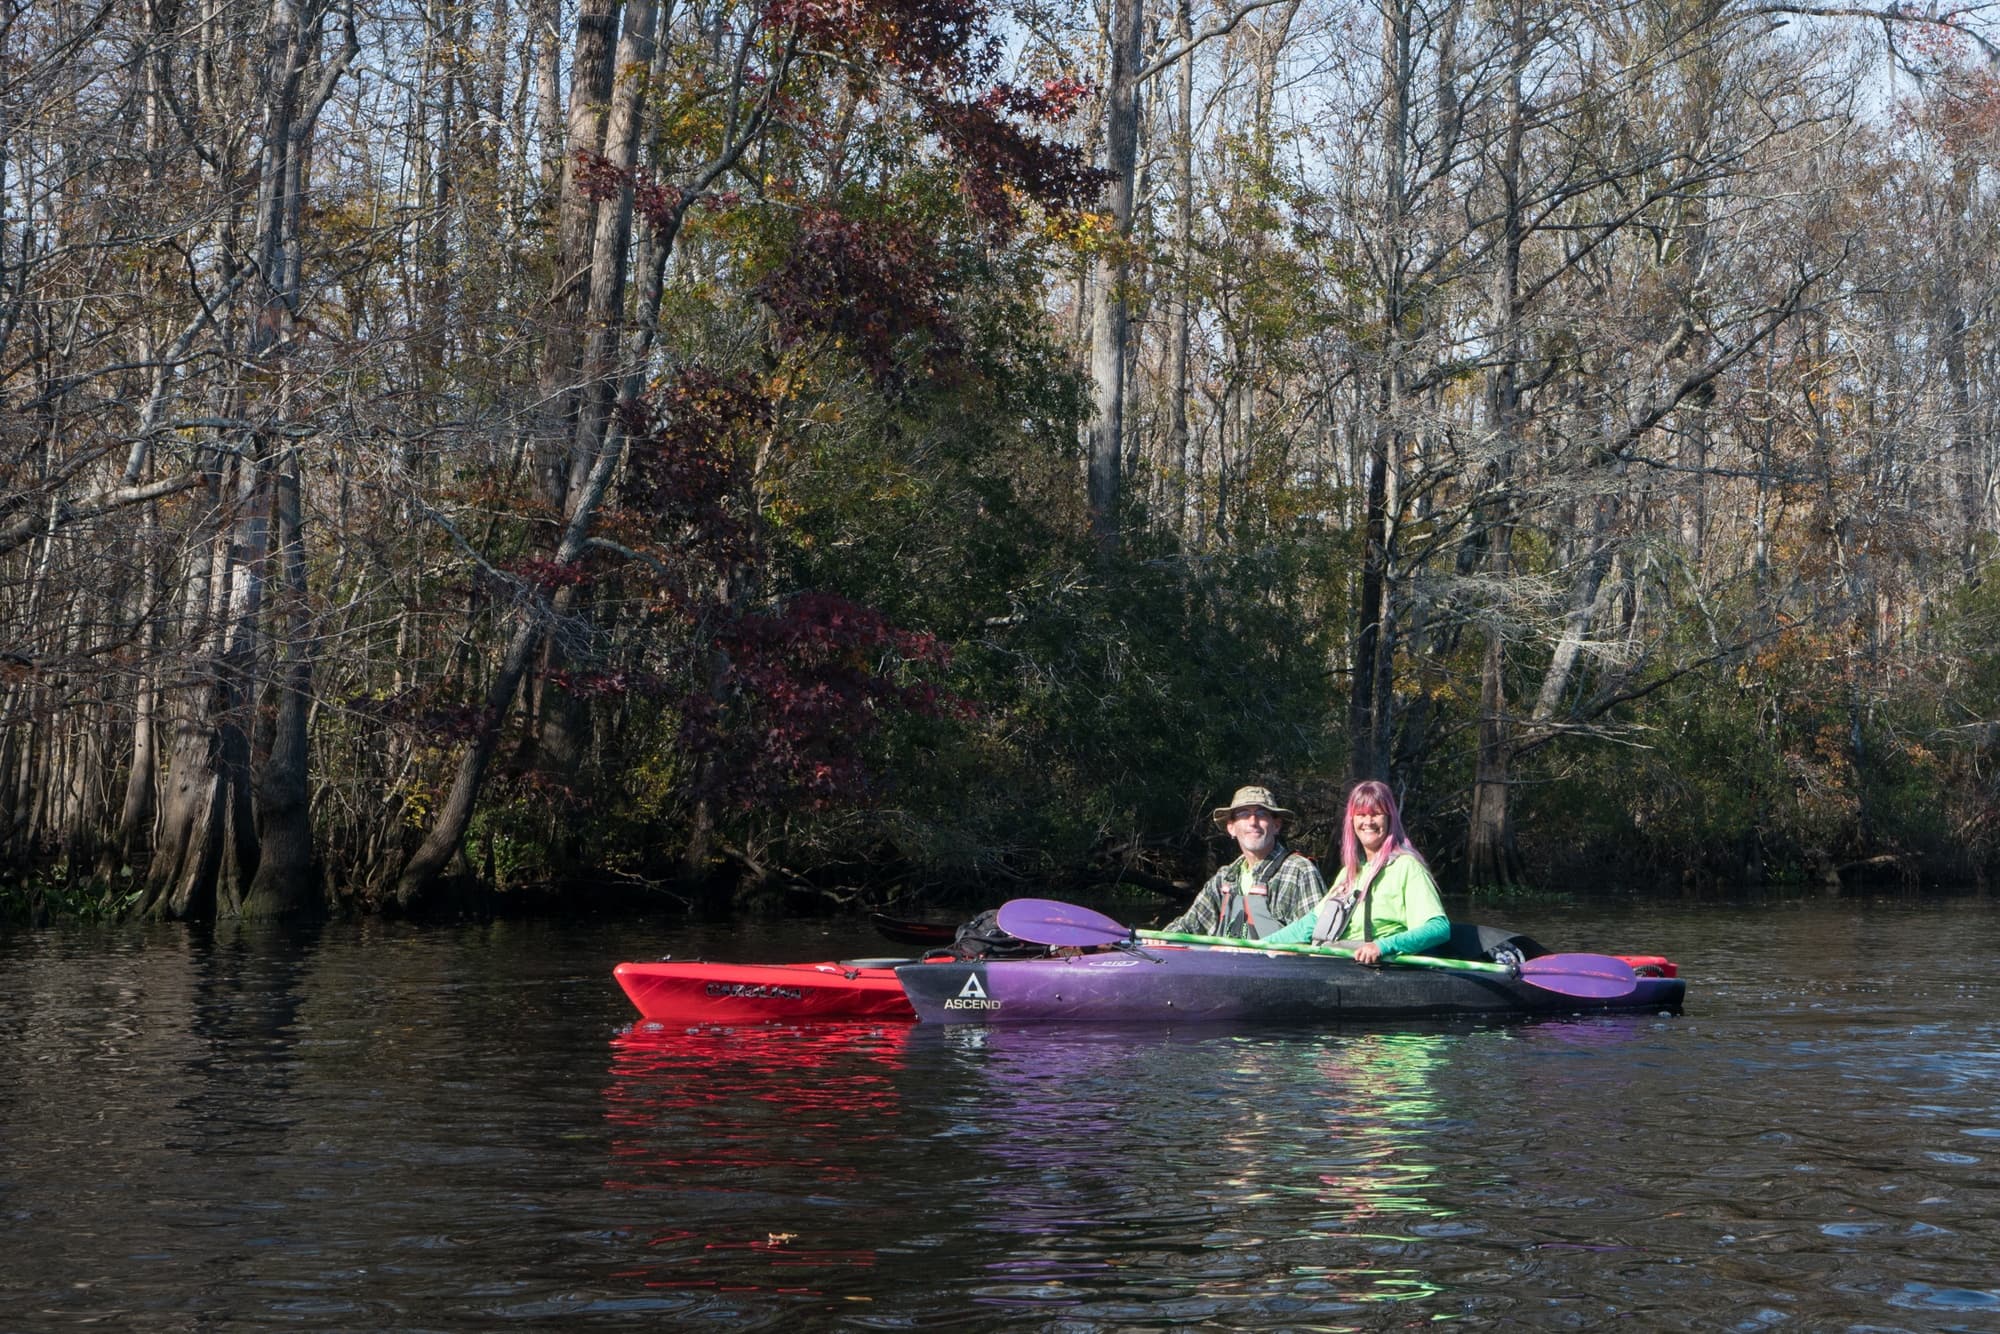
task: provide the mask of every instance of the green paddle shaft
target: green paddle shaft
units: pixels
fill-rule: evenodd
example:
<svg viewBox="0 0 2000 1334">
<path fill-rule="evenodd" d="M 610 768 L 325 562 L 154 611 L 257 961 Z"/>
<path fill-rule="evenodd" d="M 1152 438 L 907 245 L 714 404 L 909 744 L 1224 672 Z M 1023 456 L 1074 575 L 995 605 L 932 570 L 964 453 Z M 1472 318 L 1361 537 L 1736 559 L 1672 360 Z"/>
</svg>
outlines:
<svg viewBox="0 0 2000 1334">
<path fill-rule="evenodd" d="M 1353 958 L 1354 951 L 1348 948 L 1294 943 L 1271 944 L 1260 940 L 1146 930 L 1140 930 L 1135 933 L 1141 940 L 1228 947 L 1332 957 Z M 1416 955 L 1386 956 L 1381 962 L 1452 970 L 1483 972 L 1517 976 L 1518 970 L 1502 964 L 1479 961 L 1452 960 Z"/>
</svg>

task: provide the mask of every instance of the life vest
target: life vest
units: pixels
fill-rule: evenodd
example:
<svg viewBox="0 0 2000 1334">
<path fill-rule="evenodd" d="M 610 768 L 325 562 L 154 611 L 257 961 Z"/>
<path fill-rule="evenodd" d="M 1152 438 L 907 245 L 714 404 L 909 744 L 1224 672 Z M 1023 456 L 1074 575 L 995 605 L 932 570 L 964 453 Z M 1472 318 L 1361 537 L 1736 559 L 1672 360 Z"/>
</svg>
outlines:
<svg viewBox="0 0 2000 1334">
<path fill-rule="evenodd" d="M 1257 940 L 1276 931 L 1286 924 L 1273 914 L 1269 900 L 1269 881 L 1292 854 L 1281 844 L 1275 848 L 1272 857 L 1253 870 L 1246 857 L 1240 868 L 1237 888 L 1234 894 L 1226 881 L 1223 887 L 1219 929 L 1223 935 Z"/>
<path fill-rule="evenodd" d="M 1381 872 L 1400 858 L 1411 854 L 1400 850 L 1378 864 L 1365 867 L 1360 884 L 1346 895 L 1339 892 L 1338 884 L 1324 896 L 1317 907 L 1311 941 L 1315 945 L 1324 945 L 1340 938 L 1357 904 L 1361 907 L 1363 918 L 1362 941 L 1374 941 L 1371 888 Z"/>
</svg>

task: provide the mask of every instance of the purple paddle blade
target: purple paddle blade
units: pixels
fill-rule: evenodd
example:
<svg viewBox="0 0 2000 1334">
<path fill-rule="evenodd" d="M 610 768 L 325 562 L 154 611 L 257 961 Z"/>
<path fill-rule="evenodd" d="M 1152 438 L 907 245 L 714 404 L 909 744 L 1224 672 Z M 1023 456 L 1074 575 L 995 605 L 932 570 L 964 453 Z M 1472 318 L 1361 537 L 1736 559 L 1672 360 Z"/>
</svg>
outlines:
<svg viewBox="0 0 2000 1334">
<path fill-rule="evenodd" d="M 1521 977 L 1537 987 L 1567 995 L 1592 998 L 1613 998 L 1630 994 L 1637 986 L 1637 975 L 1626 961 L 1610 956 L 1579 953 L 1558 953 L 1526 960 L 1520 967 Z"/>
<path fill-rule="evenodd" d="M 1133 934 L 1129 928 L 1102 914 L 1089 909 L 1057 901 L 1038 899 L 1015 899 L 1006 903 L 998 910 L 996 921 L 1000 928 L 1022 940 L 1054 946 L 1098 946 L 1130 940 Z"/>
</svg>

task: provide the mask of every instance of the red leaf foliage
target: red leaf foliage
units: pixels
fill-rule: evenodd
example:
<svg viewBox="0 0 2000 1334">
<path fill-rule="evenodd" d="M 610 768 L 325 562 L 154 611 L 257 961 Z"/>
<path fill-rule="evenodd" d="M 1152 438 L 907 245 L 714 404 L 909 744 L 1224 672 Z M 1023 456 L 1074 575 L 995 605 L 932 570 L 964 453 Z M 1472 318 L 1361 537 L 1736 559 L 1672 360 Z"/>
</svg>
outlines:
<svg viewBox="0 0 2000 1334">
<path fill-rule="evenodd" d="M 576 164 L 575 175 L 579 190 L 588 200 L 601 203 L 615 198 L 628 184 L 634 191 L 633 208 L 657 230 L 672 230 L 688 196 L 688 191 L 658 181 L 644 167 L 628 170 L 615 165 L 601 155 L 586 149 L 576 149 L 572 155 Z M 719 203 L 735 203 L 738 197 L 734 191 L 722 196 L 709 196 L 704 201 L 705 206 L 714 207 Z"/>
<path fill-rule="evenodd" d="M 876 783 L 865 764 L 860 744 L 879 729 L 887 711 L 898 710 L 934 717 L 961 706 L 929 682 L 900 680 L 913 668 L 946 666 L 949 655 L 935 637 L 898 630 L 877 610 L 831 595 L 808 592 L 792 599 L 780 613 L 747 613 L 732 620 L 715 638 L 728 663 L 718 690 L 693 695 L 682 703 L 682 742 L 690 751 L 709 755 L 714 793 L 744 806 L 798 801 L 818 810 L 837 804 L 866 804 Z"/>
<path fill-rule="evenodd" d="M 1074 114 L 1090 90 L 1078 81 L 1054 78 L 1033 89 L 998 81 L 977 95 L 969 91 L 989 82 L 1001 63 L 1001 45 L 987 30 L 989 11 L 983 0 L 770 0 L 764 19 L 775 26 L 794 28 L 815 48 L 843 57 L 850 70 L 879 70 L 919 107 L 923 125 L 946 149 L 958 169 L 967 201 L 978 216 L 1001 229 L 1018 223 L 1021 198 L 1064 210 L 1085 206 L 1100 192 L 1104 179 L 1081 148 L 1050 139 L 1026 126 L 1060 124 Z M 691 191 L 656 180 L 643 169 L 627 171 L 584 149 L 574 152 L 576 181 L 586 197 L 603 202 L 630 186 L 636 210 L 657 229 L 672 233 L 682 212 L 697 200 Z M 731 206 L 740 195 L 707 193 L 697 201 L 707 210 Z M 776 103 L 789 108 L 790 99 L 779 93 Z"/>
<path fill-rule="evenodd" d="M 585 149 L 578 149 L 573 152 L 574 177 L 579 193 L 593 202 L 607 202 L 617 196 L 631 176 L 599 154 Z"/>
<path fill-rule="evenodd" d="M 843 53 L 867 64 L 878 64 L 931 81 L 965 81 L 997 66 L 998 46 L 990 40 L 973 45 L 985 32 L 985 8 L 973 0 L 773 0 L 766 12 L 769 21 L 778 26 L 794 26 L 817 47 Z"/>
<path fill-rule="evenodd" d="M 544 592 L 551 592 L 564 587 L 580 587 L 590 583 L 595 576 L 592 571 L 580 563 L 568 564 L 546 557 L 523 557 L 502 567 L 508 573 Z"/>
<path fill-rule="evenodd" d="M 458 697 L 443 685 L 410 687 L 385 698 L 351 696 L 343 702 L 351 713 L 389 725 L 430 745 L 451 746 L 467 743 L 493 723 L 493 711 L 483 703 Z"/>
<path fill-rule="evenodd" d="M 573 697 L 584 699 L 616 699 L 631 695 L 658 695 L 665 685 L 659 676 L 650 672 L 608 669 L 593 671 L 577 671 L 561 670 L 549 672 L 546 678 L 549 685 Z"/>
<path fill-rule="evenodd" d="M 941 302 L 946 278 L 935 248 L 912 229 L 897 222 L 853 219 L 831 209 L 814 209 L 806 214 L 797 240 L 787 259 L 758 285 L 757 293 L 775 315 L 780 343 L 790 345 L 816 334 L 840 337 L 878 379 L 888 379 L 894 371 L 896 346 L 907 336 L 921 331 L 931 336 L 933 352 L 946 352 L 956 346 L 955 334 Z"/>
<path fill-rule="evenodd" d="M 1023 115 L 1043 121 L 1065 118 L 1085 89 L 1071 81 L 1052 81 L 1039 94 L 1001 84 L 974 102 L 929 99 L 924 107 L 928 121 L 956 159 L 966 200 L 977 215 L 998 226 L 1010 227 L 1020 220 L 1015 195 L 1061 210 L 1085 207 L 1101 193 L 1107 173 L 1090 165 L 1087 155 L 1077 146 L 1058 143 L 1026 131 L 1010 117 Z"/>
<path fill-rule="evenodd" d="M 718 557 L 740 550 L 747 542 L 746 521 L 736 501 L 747 487 L 748 460 L 744 436 L 769 424 L 769 403 L 748 374 L 719 372 L 703 366 L 689 366 L 640 401 L 623 405 L 631 444 L 624 493 L 628 505 L 651 512 L 663 526 L 688 529 L 696 543 L 710 547 Z"/>
<path fill-rule="evenodd" d="M 1996 134 L 2000 134 L 2000 77 L 1988 69 L 1970 69 L 1956 72 L 1955 77 L 1940 81 L 1944 86 L 1942 95 L 1937 98 L 1939 117 L 1946 142 L 1953 151 L 1959 153 L 1990 153 Z"/>
</svg>

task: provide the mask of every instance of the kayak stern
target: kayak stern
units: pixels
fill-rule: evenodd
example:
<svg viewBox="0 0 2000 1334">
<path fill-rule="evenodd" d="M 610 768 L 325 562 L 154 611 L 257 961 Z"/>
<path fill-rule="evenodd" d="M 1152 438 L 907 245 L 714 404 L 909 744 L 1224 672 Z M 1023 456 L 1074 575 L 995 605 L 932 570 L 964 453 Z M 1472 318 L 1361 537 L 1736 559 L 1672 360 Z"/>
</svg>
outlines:
<svg viewBox="0 0 2000 1334">
<path fill-rule="evenodd" d="M 916 1017 L 894 970 L 900 960 L 874 959 L 786 964 L 741 964 L 694 961 L 625 962 L 616 965 L 613 975 L 644 1020 L 674 1023 L 744 1023 L 798 1021 L 912 1021 Z"/>
</svg>

